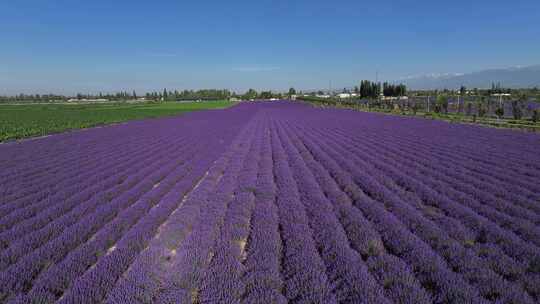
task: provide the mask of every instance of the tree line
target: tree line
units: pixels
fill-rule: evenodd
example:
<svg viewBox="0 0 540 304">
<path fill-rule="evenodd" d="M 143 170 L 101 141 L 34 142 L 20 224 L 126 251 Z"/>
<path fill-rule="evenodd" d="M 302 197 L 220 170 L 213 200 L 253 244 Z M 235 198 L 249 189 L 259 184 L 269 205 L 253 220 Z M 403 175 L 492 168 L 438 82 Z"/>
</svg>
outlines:
<svg viewBox="0 0 540 304">
<path fill-rule="evenodd" d="M 121 91 L 114 93 L 106 93 L 88 94 L 78 93 L 70 96 L 55 94 L 20 94 L 12 96 L 0 96 L 0 103 L 17 102 L 66 102 L 71 99 L 83 100 L 96 100 L 101 99 L 109 101 L 122 101 L 139 99 L 143 99 L 147 101 L 170 101 L 193 100 L 223 100 L 233 98 L 248 100 L 255 99 L 286 98 L 296 94 L 296 90 L 291 87 L 287 93 L 273 92 L 269 90 L 258 91 L 254 89 L 248 89 L 245 93 L 241 94 L 225 89 L 211 89 L 189 90 L 173 90 L 165 88 L 164 90 L 147 92 L 140 95 L 134 90 L 130 92 L 126 91 Z"/>
<path fill-rule="evenodd" d="M 225 89 L 212 89 L 190 90 L 167 90 L 166 87 L 163 91 L 157 92 L 149 92 L 145 94 L 145 99 L 156 100 L 172 101 L 181 100 L 218 100 L 227 99 L 233 96 L 235 92 Z"/>
<path fill-rule="evenodd" d="M 406 85 L 402 84 L 392 84 L 387 82 L 383 82 L 382 87 L 380 83 L 374 82 L 367 80 L 362 80 L 359 87 L 355 87 L 355 91 L 360 94 L 360 98 L 377 98 L 381 93 L 387 97 L 394 97 L 405 96 L 407 93 L 407 89 Z"/>
<path fill-rule="evenodd" d="M 396 97 L 401 96 L 405 96 L 407 92 L 407 87 L 403 84 L 394 85 L 387 82 L 384 82 L 383 87 L 383 92 L 384 96 Z"/>
<path fill-rule="evenodd" d="M 372 82 L 368 80 L 362 80 L 360 84 L 359 93 L 361 98 L 377 98 L 380 94 L 381 90 L 381 86 L 380 83 Z"/>
<path fill-rule="evenodd" d="M 465 115 L 472 116 L 484 117 L 492 111 L 499 119 L 505 116 L 505 111 L 504 102 L 496 101 L 485 96 L 481 96 L 480 99 L 475 102 L 466 101 L 463 106 Z M 514 119 L 517 120 L 523 119 L 526 113 L 528 97 L 526 94 L 520 94 L 515 98 L 510 101 L 511 114 Z M 442 94 L 437 96 L 433 111 L 436 113 L 448 114 L 449 110 L 449 96 L 446 94 Z M 536 123 L 540 118 L 540 111 L 537 110 L 532 111 L 532 118 Z M 458 113 L 462 113 L 462 109 L 458 108 Z M 476 111 L 473 109 L 476 104 Z"/>
</svg>

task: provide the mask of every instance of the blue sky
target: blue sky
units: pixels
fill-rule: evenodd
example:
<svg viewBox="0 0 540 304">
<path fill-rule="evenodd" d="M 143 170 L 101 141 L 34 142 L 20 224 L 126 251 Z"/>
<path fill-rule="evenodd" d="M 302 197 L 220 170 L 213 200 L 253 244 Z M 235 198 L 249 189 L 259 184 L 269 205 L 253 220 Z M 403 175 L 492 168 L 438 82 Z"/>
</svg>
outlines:
<svg viewBox="0 0 540 304">
<path fill-rule="evenodd" d="M 489 68 L 536 64 L 540 63 L 540 0 L 490 1 L 357 1 L 204 1 L 50 0 L 0 1 L 0 94 L 43 92 L 67 93 L 130 90 L 144 91 L 164 88 L 227 88 L 241 91 L 248 88 L 282 90 L 292 86 L 302 89 L 327 88 L 330 80 L 334 87 L 353 86 L 361 79 L 373 79 L 377 70 L 381 79 L 391 80 L 418 74 L 467 72 Z"/>
</svg>

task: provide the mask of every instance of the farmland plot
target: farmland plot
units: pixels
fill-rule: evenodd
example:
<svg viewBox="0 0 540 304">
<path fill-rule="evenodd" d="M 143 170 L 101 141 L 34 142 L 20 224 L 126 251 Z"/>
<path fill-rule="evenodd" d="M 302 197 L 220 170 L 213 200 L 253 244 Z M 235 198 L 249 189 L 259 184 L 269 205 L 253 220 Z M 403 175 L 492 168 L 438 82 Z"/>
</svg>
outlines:
<svg viewBox="0 0 540 304">
<path fill-rule="evenodd" d="M 540 299 L 540 143 L 539 135 L 344 110 L 316 109 L 300 103 L 243 103 L 226 110 L 192 113 L 181 117 L 129 123 L 0 146 L 0 300 L 7 303 L 455 303 L 537 303 Z"/>
</svg>

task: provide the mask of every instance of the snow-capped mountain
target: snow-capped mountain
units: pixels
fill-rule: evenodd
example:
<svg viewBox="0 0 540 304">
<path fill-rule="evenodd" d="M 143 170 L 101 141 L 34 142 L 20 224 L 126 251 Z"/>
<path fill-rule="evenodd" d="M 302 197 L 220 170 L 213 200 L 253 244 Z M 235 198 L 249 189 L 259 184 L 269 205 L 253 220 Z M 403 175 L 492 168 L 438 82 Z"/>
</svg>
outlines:
<svg viewBox="0 0 540 304">
<path fill-rule="evenodd" d="M 405 77 L 397 81 L 404 83 L 411 89 L 445 89 L 443 88 L 453 89 L 458 88 L 463 85 L 469 88 L 487 88 L 491 87 L 492 83 L 499 83 L 504 87 L 516 88 L 531 87 L 540 87 L 540 65 L 534 65 L 523 67 L 514 67 L 499 69 L 492 69 L 469 73 L 457 73 L 435 74 L 430 74 L 419 76 L 413 76 Z"/>
</svg>

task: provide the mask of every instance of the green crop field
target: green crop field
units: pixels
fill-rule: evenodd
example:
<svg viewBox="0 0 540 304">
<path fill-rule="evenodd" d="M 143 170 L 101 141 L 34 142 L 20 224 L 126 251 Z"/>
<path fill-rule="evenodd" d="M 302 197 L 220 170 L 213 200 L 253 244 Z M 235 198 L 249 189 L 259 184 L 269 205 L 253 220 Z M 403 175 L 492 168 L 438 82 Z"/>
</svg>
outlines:
<svg viewBox="0 0 540 304">
<path fill-rule="evenodd" d="M 79 129 L 131 120 L 175 115 L 191 111 L 226 108 L 235 104 L 227 101 L 214 101 L 210 102 L 170 103 L 118 104 L 40 104 L 18 105 L 0 105 L 0 141 L 45 135 L 73 129 Z"/>
</svg>

